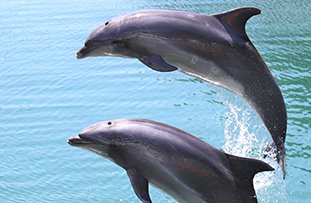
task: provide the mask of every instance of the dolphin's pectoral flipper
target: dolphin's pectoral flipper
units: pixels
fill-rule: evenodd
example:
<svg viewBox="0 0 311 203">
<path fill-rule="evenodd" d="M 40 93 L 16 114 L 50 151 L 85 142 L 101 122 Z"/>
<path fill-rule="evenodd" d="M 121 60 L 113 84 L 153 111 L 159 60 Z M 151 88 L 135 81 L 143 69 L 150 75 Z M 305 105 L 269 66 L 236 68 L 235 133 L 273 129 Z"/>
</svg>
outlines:
<svg viewBox="0 0 311 203">
<path fill-rule="evenodd" d="M 268 171 L 273 171 L 274 169 L 268 164 L 260 160 L 259 160 L 248 158 L 239 157 L 225 153 L 230 162 L 231 167 L 234 174 L 237 186 L 237 187 L 241 189 L 240 198 L 241 198 L 241 202 L 252 202 L 257 203 L 257 199 L 253 184 L 253 179 L 255 175 L 259 172 Z"/>
<path fill-rule="evenodd" d="M 128 169 L 127 172 L 128 175 L 135 193 L 140 200 L 144 203 L 150 203 L 152 202 L 149 195 L 148 186 L 148 180 L 139 174 L 136 169 Z"/>
<path fill-rule="evenodd" d="M 246 33 L 245 29 L 245 25 L 248 19 L 253 16 L 261 13 L 261 11 L 259 9 L 251 7 L 246 7 L 242 8 L 239 8 L 234 10 L 219 14 L 215 15 L 214 16 L 222 22 L 233 27 L 242 38 L 246 40 L 244 41 L 249 41 L 249 39 Z"/>
<path fill-rule="evenodd" d="M 168 72 L 177 70 L 177 68 L 165 62 L 161 57 L 162 56 L 157 55 L 154 55 L 150 56 L 146 56 L 138 58 L 140 61 L 149 67 L 157 71 L 164 72 Z"/>
</svg>

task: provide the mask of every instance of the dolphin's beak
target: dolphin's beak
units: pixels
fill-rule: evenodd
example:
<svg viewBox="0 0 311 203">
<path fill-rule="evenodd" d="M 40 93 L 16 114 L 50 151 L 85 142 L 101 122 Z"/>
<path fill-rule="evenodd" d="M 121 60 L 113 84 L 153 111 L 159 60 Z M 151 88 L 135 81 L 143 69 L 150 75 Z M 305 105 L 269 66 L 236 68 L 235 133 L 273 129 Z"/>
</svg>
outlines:
<svg viewBox="0 0 311 203">
<path fill-rule="evenodd" d="M 68 139 L 68 144 L 71 144 L 69 145 L 80 147 L 78 146 L 83 146 L 92 144 L 91 142 L 85 139 L 84 139 L 79 136 L 74 136 L 76 137 L 72 137 Z"/>
<path fill-rule="evenodd" d="M 86 46 L 82 47 L 77 53 L 76 59 L 77 57 L 77 59 L 81 59 L 86 57 L 87 47 Z"/>
</svg>

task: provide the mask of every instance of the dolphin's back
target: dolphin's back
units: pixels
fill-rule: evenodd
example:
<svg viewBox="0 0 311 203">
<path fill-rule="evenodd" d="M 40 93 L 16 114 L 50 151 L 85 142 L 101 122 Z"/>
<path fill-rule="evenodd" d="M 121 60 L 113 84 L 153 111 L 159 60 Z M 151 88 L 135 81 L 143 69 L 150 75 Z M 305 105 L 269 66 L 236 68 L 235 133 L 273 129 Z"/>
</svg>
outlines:
<svg viewBox="0 0 311 203">
<path fill-rule="evenodd" d="M 152 34 L 156 37 L 163 37 L 169 39 L 180 39 L 185 37 L 177 37 L 180 36 L 187 35 L 187 40 L 195 40 L 199 38 L 203 39 L 207 42 L 212 41 L 220 43 L 224 43 L 230 45 L 227 41 L 231 40 L 228 34 L 221 33 L 222 30 L 224 30 L 224 26 L 220 23 L 218 19 L 212 15 L 208 15 L 195 13 L 186 11 L 172 10 L 142 10 L 125 15 L 117 17 L 111 20 L 111 24 L 114 24 L 119 27 L 119 31 L 116 35 L 120 34 L 120 37 L 124 36 L 148 34 Z M 103 25 L 97 29 L 102 31 L 106 25 Z M 99 38 L 96 40 L 100 40 L 101 35 L 98 35 Z"/>
</svg>

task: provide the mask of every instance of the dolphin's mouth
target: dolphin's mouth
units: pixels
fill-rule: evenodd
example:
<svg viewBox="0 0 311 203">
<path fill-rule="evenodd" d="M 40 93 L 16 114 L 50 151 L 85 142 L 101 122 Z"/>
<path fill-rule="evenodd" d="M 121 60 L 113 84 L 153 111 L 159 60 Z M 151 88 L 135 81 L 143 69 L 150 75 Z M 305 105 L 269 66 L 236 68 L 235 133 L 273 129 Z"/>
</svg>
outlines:
<svg viewBox="0 0 311 203">
<path fill-rule="evenodd" d="M 90 145 L 93 143 L 85 139 L 80 137 L 81 136 L 74 136 L 76 137 L 72 137 L 68 139 L 68 144 L 72 145 L 73 146 L 81 146 Z"/>
<path fill-rule="evenodd" d="M 77 57 L 77 59 L 81 59 L 86 57 L 86 53 L 89 52 L 87 47 L 86 46 L 82 47 L 77 53 L 76 59 Z"/>
</svg>

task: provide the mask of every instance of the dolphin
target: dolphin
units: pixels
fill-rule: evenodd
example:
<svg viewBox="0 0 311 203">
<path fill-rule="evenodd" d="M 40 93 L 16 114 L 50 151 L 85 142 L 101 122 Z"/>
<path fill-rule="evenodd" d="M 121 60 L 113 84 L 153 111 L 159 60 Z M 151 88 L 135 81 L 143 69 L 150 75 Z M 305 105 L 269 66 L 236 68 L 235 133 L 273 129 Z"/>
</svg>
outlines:
<svg viewBox="0 0 311 203">
<path fill-rule="evenodd" d="M 164 191 L 179 202 L 194 202 L 198 203 L 203 202 L 217 202 L 248 203 L 257 202 L 256 194 L 253 185 L 253 178 L 256 173 L 264 171 L 274 171 L 272 167 L 264 162 L 259 160 L 234 156 L 221 151 L 194 136 L 174 127 L 161 123 L 149 120 L 141 119 L 118 119 L 110 121 L 99 122 L 81 131 L 78 136 L 69 138 L 68 143 L 73 146 L 88 150 L 109 159 L 126 170 L 134 191 L 139 199 L 143 202 L 151 202 L 148 190 L 148 182 Z"/>
<path fill-rule="evenodd" d="M 199 14 L 185 11 L 167 10 L 148 10 L 135 12 L 111 19 L 94 30 L 87 39 L 83 48 L 78 51 L 77 59 L 96 56 L 114 56 L 136 58 L 152 69 L 164 72 L 178 70 L 201 79 L 226 88 L 243 97 L 257 112 L 270 133 L 274 142 L 273 147 L 276 152 L 277 161 L 281 166 L 285 178 L 285 142 L 287 123 L 287 114 L 282 94 L 274 78 L 260 55 L 246 34 L 245 25 L 249 18 L 260 13 L 259 8 L 245 7 L 218 14 L 212 15 Z"/>
</svg>

